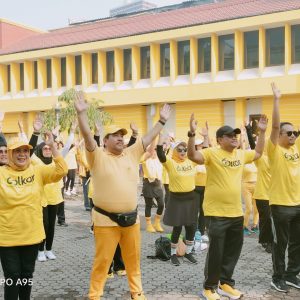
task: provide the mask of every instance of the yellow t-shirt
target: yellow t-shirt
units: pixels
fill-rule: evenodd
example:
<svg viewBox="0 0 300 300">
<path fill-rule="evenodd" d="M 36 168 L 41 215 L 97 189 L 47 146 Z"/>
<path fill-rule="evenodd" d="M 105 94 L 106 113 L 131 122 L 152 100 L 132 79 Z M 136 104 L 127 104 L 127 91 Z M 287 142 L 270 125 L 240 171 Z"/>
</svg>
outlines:
<svg viewBox="0 0 300 300">
<path fill-rule="evenodd" d="M 244 165 L 253 161 L 255 156 L 255 151 L 242 150 L 236 149 L 231 153 L 223 150 L 220 148 L 208 148 L 201 151 L 201 152 L 204 157 L 207 174 L 207 179 L 204 198 L 203 208 L 205 216 L 230 217 L 236 217 L 243 216 L 243 213 L 241 199 L 241 188 L 242 176 Z"/>
<path fill-rule="evenodd" d="M 162 172 L 162 184 L 167 184 L 168 186 L 169 182 L 169 178 L 168 173 L 165 167 L 163 167 Z"/>
<path fill-rule="evenodd" d="M 269 191 L 271 178 L 270 169 L 268 158 L 266 154 L 263 154 L 261 158 L 255 161 L 255 164 L 257 168 L 257 180 L 253 197 L 254 199 L 263 200 L 269 200 Z"/>
<path fill-rule="evenodd" d="M 172 192 L 190 192 L 194 190 L 195 188 L 195 175 L 196 173 L 195 168 L 195 164 L 187 158 L 184 162 L 177 162 L 173 159 L 172 159 L 167 156 L 166 161 L 163 165 L 166 169 L 168 173 L 169 177 L 169 190 Z"/>
<path fill-rule="evenodd" d="M 249 164 L 245 164 L 243 171 L 242 177 L 242 181 L 245 182 L 256 182 L 257 180 L 257 169 L 254 163 L 255 162 L 253 162 Z"/>
<path fill-rule="evenodd" d="M 195 185 L 198 186 L 205 186 L 206 184 L 207 177 L 206 170 L 205 166 L 203 165 L 197 165 L 196 168 Z"/>
<path fill-rule="evenodd" d="M 30 245 L 40 243 L 45 237 L 41 204 L 44 185 L 53 182 L 59 181 L 67 172 L 67 166 L 62 157 L 54 159 L 56 165 L 35 165 L 31 164 L 25 171 L 16 171 L 7 166 L 0 167 L 0 246 L 4 247 Z"/>
<path fill-rule="evenodd" d="M 300 150 L 300 142 L 299 137 L 294 145 L 288 149 L 286 149 L 278 145 L 274 145 L 269 139 L 267 146 L 267 152 L 270 164 L 271 181 L 270 188 L 270 205 L 276 205 L 293 206 L 300 205 Z"/>
<path fill-rule="evenodd" d="M 137 206 L 137 185 L 139 177 L 139 162 L 144 150 L 141 138 L 138 138 L 135 144 L 123 150 L 122 154 L 117 156 L 102 149 L 97 147 L 92 152 L 86 151 L 87 160 L 90 167 L 92 178 L 93 176 L 93 203 L 97 206 L 109 212 L 118 213 L 123 213 L 135 210 Z M 95 226 L 117 226 L 117 224 L 107 217 L 93 210 L 92 215 L 93 221 Z"/>
</svg>

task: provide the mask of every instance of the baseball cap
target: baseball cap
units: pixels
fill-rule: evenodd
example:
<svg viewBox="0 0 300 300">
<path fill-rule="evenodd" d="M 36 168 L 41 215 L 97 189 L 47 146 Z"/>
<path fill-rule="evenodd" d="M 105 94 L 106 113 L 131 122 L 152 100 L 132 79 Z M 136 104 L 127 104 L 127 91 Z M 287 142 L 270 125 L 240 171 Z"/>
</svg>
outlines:
<svg viewBox="0 0 300 300">
<path fill-rule="evenodd" d="M 242 131 L 238 128 L 233 129 L 232 127 L 228 126 L 222 126 L 224 127 L 220 127 L 217 131 L 216 134 L 216 138 L 219 138 L 223 136 L 223 135 L 235 133 L 236 134 L 240 134 L 241 132 Z"/>
<path fill-rule="evenodd" d="M 196 139 L 195 142 L 195 146 L 200 145 L 204 142 L 203 141 L 202 139 Z"/>
<path fill-rule="evenodd" d="M 119 131 L 121 131 L 122 134 L 125 135 L 127 134 L 127 130 L 125 128 L 119 127 L 115 125 L 109 125 L 104 127 L 104 137 L 105 137 L 110 134 L 113 134 Z"/>
<path fill-rule="evenodd" d="M 27 147 L 29 149 L 33 149 L 33 147 L 27 143 L 22 141 L 14 141 L 8 144 L 8 148 L 9 150 L 13 150 L 21 147 Z"/>
<path fill-rule="evenodd" d="M 178 142 L 174 142 L 172 145 L 173 150 L 174 149 L 178 147 L 180 145 L 185 146 L 183 147 L 187 147 L 187 146 L 186 142 L 182 141 L 176 141 Z"/>
<path fill-rule="evenodd" d="M 0 147 L 4 146 L 7 147 L 7 143 L 3 135 L 1 133 L 0 136 Z"/>
</svg>

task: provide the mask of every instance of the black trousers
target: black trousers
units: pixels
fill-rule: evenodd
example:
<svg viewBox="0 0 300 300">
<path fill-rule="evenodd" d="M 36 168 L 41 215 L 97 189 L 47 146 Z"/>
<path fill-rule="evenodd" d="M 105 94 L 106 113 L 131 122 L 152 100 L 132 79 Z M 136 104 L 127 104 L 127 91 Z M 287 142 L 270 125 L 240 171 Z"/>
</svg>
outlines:
<svg viewBox="0 0 300 300">
<path fill-rule="evenodd" d="M 170 197 L 169 186 L 169 184 L 164 184 L 165 196 L 164 198 L 165 208 L 167 204 Z"/>
<path fill-rule="evenodd" d="M 200 231 L 201 235 L 204 235 L 205 233 L 205 220 L 203 208 L 203 204 L 205 188 L 204 186 L 196 186 L 195 188 L 196 196 L 199 201 L 200 209 L 199 208 L 198 223 L 198 230 Z"/>
<path fill-rule="evenodd" d="M 176 226 L 172 228 L 174 229 L 173 230 L 171 236 L 171 241 L 173 244 L 177 244 L 179 240 L 180 235 L 182 231 L 182 226 Z M 188 241 L 193 241 L 194 239 L 196 228 L 196 223 L 195 225 L 185 226 L 186 235 L 185 238 Z"/>
<path fill-rule="evenodd" d="M 46 250 L 49 251 L 52 249 L 53 239 L 54 239 L 55 227 L 55 223 L 58 205 L 48 205 L 47 207 L 43 207 L 43 220 L 46 239 L 41 242 L 39 247 L 39 251 L 44 251 L 45 243 L 46 245 Z"/>
<path fill-rule="evenodd" d="M 4 300 L 30 300 L 31 289 L 33 283 L 32 281 L 36 258 L 37 258 L 38 249 L 39 243 L 34 245 L 25 246 L 5 247 L 0 247 L 0 255 L 1 263 L 6 283 L 4 286 Z"/>
<path fill-rule="evenodd" d="M 145 217 L 151 217 L 151 210 L 153 203 L 153 198 L 144 197 L 145 201 Z M 162 215 L 164 208 L 164 203 L 163 198 L 159 197 L 155 197 L 155 198 L 157 202 L 157 215 Z"/>
<path fill-rule="evenodd" d="M 273 262 L 273 280 L 276 280 L 293 278 L 299 273 L 300 269 L 300 205 L 296 206 L 292 206 L 270 205 L 271 210 L 272 228 L 274 237 L 273 242 L 272 256 Z M 288 262 L 286 268 L 285 259 L 285 254 L 287 248 L 288 254 Z"/>
<path fill-rule="evenodd" d="M 65 221 L 65 216 L 64 201 L 63 201 L 57 205 L 57 213 L 58 223 L 64 223 Z M 63 186 L 61 190 L 62 196 L 64 199 L 64 188 Z"/>
<path fill-rule="evenodd" d="M 70 186 L 70 190 L 74 190 L 73 189 L 75 182 L 76 169 L 69 169 L 68 172 L 66 181 L 65 185 L 65 189 L 68 190 Z"/>
<path fill-rule="evenodd" d="M 205 276 L 204 289 L 216 289 L 220 280 L 221 285 L 225 283 L 231 286 L 235 286 L 235 282 L 232 278 L 233 273 L 241 252 L 243 243 L 243 217 L 215 217 L 211 216 L 206 218 L 206 225 L 210 243 L 207 255 L 204 273 Z"/>
<path fill-rule="evenodd" d="M 259 214 L 259 243 L 263 244 L 264 243 L 272 243 L 273 239 L 270 211 L 269 201 L 268 200 L 264 200 L 256 199 L 256 204 Z"/>
</svg>

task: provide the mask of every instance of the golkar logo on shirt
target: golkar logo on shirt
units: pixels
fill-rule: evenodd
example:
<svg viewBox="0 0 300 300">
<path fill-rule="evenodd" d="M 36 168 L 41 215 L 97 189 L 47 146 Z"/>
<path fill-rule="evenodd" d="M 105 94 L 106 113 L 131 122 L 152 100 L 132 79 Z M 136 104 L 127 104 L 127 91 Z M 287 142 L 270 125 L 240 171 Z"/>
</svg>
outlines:
<svg viewBox="0 0 300 300">
<path fill-rule="evenodd" d="M 19 176 L 15 178 L 8 177 L 7 179 L 7 183 L 10 185 L 17 186 L 21 186 L 26 185 L 35 181 L 34 180 L 35 175 L 33 175 L 28 177 Z"/>
<path fill-rule="evenodd" d="M 191 165 L 185 166 L 179 166 L 179 164 L 176 168 L 177 171 L 180 172 L 187 172 L 192 170 L 192 166 Z"/>
<path fill-rule="evenodd" d="M 286 160 L 291 161 L 295 161 L 299 160 L 299 153 L 292 154 L 284 153 L 284 156 Z"/>
<path fill-rule="evenodd" d="M 236 160 L 232 161 L 225 158 L 221 160 L 223 161 L 222 162 L 225 167 L 237 167 L 241 166 L 241 162 L 240 160 Z"/>
</svg>

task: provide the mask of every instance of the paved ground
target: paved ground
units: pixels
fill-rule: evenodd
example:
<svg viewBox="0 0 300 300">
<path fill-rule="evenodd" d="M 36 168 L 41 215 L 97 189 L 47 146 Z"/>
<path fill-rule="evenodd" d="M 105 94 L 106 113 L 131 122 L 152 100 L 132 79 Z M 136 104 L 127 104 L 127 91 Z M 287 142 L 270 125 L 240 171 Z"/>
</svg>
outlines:
<svg viewBox="0 0 300 300">
<path fill-rule="evenodd" d="M 81 196 L 66 199 L 66 214 L 69 227 L 63 228 L 57 226 L 53 250 L 57 256 L 57 260 L 41 263 L 37 261 L 32 296 L 33 300 L 54 300 L 71 299 L 83 300 L 88 291 L 89 277 L 93 256 L 93 236 L 89 232 L 89 213 L 84 211 Z M 203 270 L 206 250 L 197 255 L 198 265 L 194 266 L 184 263 L 178 267 L 174 267 L 168 262 L 147 259 L 146 255 L 154 255 L 154 241 L 160 234 L 145 233 L 144 219 L 142 217 L 142 273 L 144 290 L 148 300 L 157 300 L 202 299 L 198 297 L 203 281 Z M 243 299 L 248 300 L 284 300 L 300 300 L 300 290 L 291 289 L 288 294 L 278 293 L 270 288 L 271 270 L 271 256 L 263 251 L 257 244 L 257 240 L 255 236 L 245 238 L 243 251 L 234 275 L 237 287 L 245 293 Z M 105 296 L 102 300 L 130 299 L 126 278 L 116 277 L 108 280 L 105 289 Z M 3 287 L 0 287 L 0 299 L 3 299 Z M 140 213 L 143 216 L 143 204 L 141 200 Z M 0 278 L 4 277 L 0 269 Z"/>
</svg>

